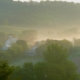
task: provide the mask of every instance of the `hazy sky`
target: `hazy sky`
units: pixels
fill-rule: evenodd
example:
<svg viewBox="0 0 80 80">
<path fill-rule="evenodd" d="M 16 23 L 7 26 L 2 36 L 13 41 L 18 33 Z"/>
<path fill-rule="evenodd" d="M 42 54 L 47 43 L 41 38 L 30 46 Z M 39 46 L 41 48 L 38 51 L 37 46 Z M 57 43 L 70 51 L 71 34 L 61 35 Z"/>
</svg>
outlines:
<svg viewBox="0 0 80 80">
<path fill-rule="evenodd" d="M 56 0 L 57 1 L 64 1 L 71 2 L 80 3 L 80 0 Z M 25 2 L 23 1 L 29 2 L 29 0 L 12 0 L 15 1 L 20 1 Z M 41 0 L 31 0 L 34 1 L 40 2 Z M 42 1 L 46 1 L 47 0 L 43 0 Z M 54 0 L 50 0 L 50 1 L 54 1 Z"/>
</svg>

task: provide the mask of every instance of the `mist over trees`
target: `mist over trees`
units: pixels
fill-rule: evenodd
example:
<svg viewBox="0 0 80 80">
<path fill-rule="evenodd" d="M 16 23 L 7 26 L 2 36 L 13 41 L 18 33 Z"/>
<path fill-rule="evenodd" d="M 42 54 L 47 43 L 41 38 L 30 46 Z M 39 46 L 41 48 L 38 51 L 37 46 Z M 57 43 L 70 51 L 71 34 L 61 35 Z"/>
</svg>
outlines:
<svg viewBox="0 0 80 80">
<path fill-rule="evenodd" d="M 23 30 L 19 36 L 19 39 L 27 41 L 28 44 L 29 42 L 29 46 L 30 45 L 34 44 L 38 36 L 37 37 L 38 33 L 37 30 L 24 30 L 24 32 Z"/>
<path fill-rule="evenodd" d="M 1 61 L 0 59 L 0 80 L 10 80 L 11 73 L 13 72 L 14 68 L 13 66 L 9 66 L 8 62 L 4 61 Z"/>
<path fill-rule="evenodd" d="M 80 80 L 80 75 L 79 76 L 78 72 L 80 73 L 80 69 L 79 64 L 77 60 L 71 60 L 75 58 L 78 59 L 80 58 L 80 38 L 74 38 L 73 41 L 70 41 L 69 38 L 70 37 L 80 36 L 79 34 L 80 32 L 78 28 L 80 24 L 80 5 L 78 2 L 77 4 L 73 3 L 64 2 L 58 1 L 51 2 L 48 0 L 44 2 L 44 1 L 39 2 L 41 3 L 33 2 L 32 0 L 28 3 L 16 2 L 11 1 L 13 0 L 0 0 L 0 80 Z M 8 39 L 9 36 L 12 36 L 17 39 L 17 41 L 9 46 L 6 50 L 3 50 L 4 46 L 5 48 L 5 43 Z M 47 39 L 46 40 L 42 40 L 46 37 L 47 35 Z M 66 37 L 68 37 L 68 41 L 67 39 Z M 76 64 L 74 63 L 78 63 L 78 65 Z M 10 65 L 14 65 L 14 67 L 12 66 Z M 8 60 L 9 64 L 7 62 Z M 64 38 L 66 39 L 61 39 Z"/>
<path fill-rule="evenodd" d="M 80 11 L 80 4 L 77 3 L 77 4 L 65 2 L 60 2 L 62 1 L 56 2 L 58 1 L 50 2 L 49 1 L 43 2 L 43 1 L 39 3 L 35 2 L 26 3 L 18 2 L 14 2 L 11 0 L 0 0 L 0 24 L 3 25 L 10 25 L 23 26 L 27 26 L 27 27 L 31 26 L 35 27 L 33 26 L 37 27 L 40 26 L 49 27 L 47 26 L 56 27 L 64 27 L 65 25 L 68 26 L 79 26 L 80 22 L 79 23 L 80 19 L 80 15 L 79 17 Z"/>
<path fill-rule="evenodd" d="M 44 53 L 44 57 L 45 61 L 41 62 L 37 62 L 37 63 L 33 65 L 33 63 L 25 63 L 23 66 L 19 67 L 21 66 L 14 67 L 7 65 L 9 64 L 3 61 L 0 61 L 1 62 L 0 65 L 0 79 L 5 80 L 17 80 L 15 79 L 22 80 L 26 80 L 24 79 L 33 80 L 55 80 L 53 79 L 58 80 L 65 80 L 63 79 L 68 80 L 79 80 L 79 77 L 77 72 L 77 68 L 74 63 L 69 60 L 68 61 L 68 57 L 67 50 L 62 48 L 61 46 L 54 44 L 52 44 L 48 46 Z M 14 72 L 13 70 L 14 68 Z"/>
</svg>

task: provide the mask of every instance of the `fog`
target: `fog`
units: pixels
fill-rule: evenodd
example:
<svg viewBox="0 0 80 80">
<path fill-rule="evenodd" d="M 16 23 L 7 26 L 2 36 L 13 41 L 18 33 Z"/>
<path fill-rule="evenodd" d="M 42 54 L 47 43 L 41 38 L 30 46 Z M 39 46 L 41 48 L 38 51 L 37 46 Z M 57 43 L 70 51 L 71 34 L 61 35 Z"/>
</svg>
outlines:
<svg viewBox="0 0 80 80">
<path fill-rule="evenodd" d="M 33 0 L 28 0 L 31 2 L 20 2 L 20 0 L 17 1 L 19 2 L 15 2 L 11 0 L 0 0 L 0 80 L 25 80 L 70 80 L 79 80 L 80 78 L 80 5 L 79 0 L 74 0 L 72 3 L 71 0 L 62 0 L 48 1 L 50 0 L 44 1 L 43 0 L 40 2 L 33 2 Z"/>
<path fill-rule="evenodd" d="M 80 1 L 78 0 L 48 0 L 51 1 L 64 1 L 69 2 L 80 3 Z M 30 2 L 30 0 L 14 0 L 12 1 L 17 1 L 26 2 Z M 37 2 L 44 1 L 48 1 L 46 0 L 33 0 L 32 1 Z"/>
<path fill-rule="evenodd" d="M 72 41 L 73 41 L 74 38 L 80 38 L 79 33 L 80 35 L 80 29 L 78 28 L 63 28 L 65 29 L 61 28 L 63 29 L 59 28 L 61 29 L 51 28 L 45 28 L 47 29 L 43 28 L 39 28 L 41 29 L 34 29 L 37 30 L 38 33 L 37 37 L 37 41 L 39 41 L 49 39 L 56 39 L 54 40 L 58 39 L 56 40 L 66 39 Z"/>
</svg>

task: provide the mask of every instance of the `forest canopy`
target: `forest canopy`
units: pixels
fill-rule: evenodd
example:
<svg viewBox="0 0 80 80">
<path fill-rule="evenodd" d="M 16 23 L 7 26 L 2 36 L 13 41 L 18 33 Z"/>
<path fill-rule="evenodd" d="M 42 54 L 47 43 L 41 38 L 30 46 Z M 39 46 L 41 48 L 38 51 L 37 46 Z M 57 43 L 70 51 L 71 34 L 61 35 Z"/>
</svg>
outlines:
<svg viewBox="0 0 80 80">
<path fill-rule="evenodd" d="M 28 26 L 26 27 L 32 26 L 30 27 L 34 26 L 32 27 L 36 26 L 34 27 L 43 26 L 45 27 L 49 26 L 54 27 L 58 26 L 60 27 L 64 27 L 64 25 L 72 26 L 76 26 L 77 24 L 77 27 L 80 23 L 79 20 L 80 22 L 80 15 L 79 17 L 80 11 L 80 5 L 79 3 L 75 4 L 76 3 L 61 2 L 62 1 L 56 2 L 58 1 L 50 2 L 49 1 L 38 3 L 34 2 L 26 3 L 18 2 L 14 2 L 11 0 L 0 0 L 0 24 L 3 25 L 9 25 L 24 26 Z"/>
</svg>

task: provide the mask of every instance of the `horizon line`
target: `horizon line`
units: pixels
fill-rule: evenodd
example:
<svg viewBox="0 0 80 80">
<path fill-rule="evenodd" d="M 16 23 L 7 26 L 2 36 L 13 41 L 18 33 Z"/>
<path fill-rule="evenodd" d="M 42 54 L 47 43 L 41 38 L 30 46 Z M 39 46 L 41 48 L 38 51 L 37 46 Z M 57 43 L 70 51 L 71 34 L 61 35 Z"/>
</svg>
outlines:
<svg viewBox="0 0 80 80">
<path fill-rule="evenodd" d="M 80 3 L 80 1 L 75 1 L 71 0 L 65 1 L 67 0 L 59 0 L 62 2 L 71 2 L 76 3 Z M 12 1 L 19 2 L 17 1 L 22 2 L 30 2 L 30 0 L 14 0 Z M 31 1 L 40 3 L 42 1 L 40 0 L 36 1 L 38 0 L 33 0 Z M 58 0 L 50 0 L 49 1 L 53 2 L 56 1 L 60 1 Z M 43 0 L 44 2 L 48 0 Z"/>
</svg>

